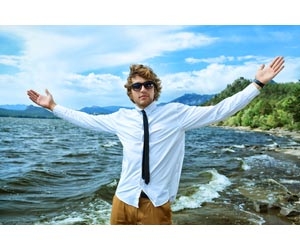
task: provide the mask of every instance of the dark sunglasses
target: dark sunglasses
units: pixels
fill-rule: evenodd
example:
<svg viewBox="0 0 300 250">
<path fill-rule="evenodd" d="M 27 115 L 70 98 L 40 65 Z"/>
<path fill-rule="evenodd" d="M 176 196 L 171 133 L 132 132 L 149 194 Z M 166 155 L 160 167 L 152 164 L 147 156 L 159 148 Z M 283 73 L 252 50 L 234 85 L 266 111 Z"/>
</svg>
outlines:
<svg viewBox="0 0 300 250">
<path fill-rule="evenodd" d="M 155 85 L 156 84 L 152 81 L 147 81 L 143 83 L 135 83 L 131 85 L 131 88 L 135 91 L 140 91 L 143 85 L 144 87 L 144 88 L 148 90 L 153 88 Z"/>
</svg>

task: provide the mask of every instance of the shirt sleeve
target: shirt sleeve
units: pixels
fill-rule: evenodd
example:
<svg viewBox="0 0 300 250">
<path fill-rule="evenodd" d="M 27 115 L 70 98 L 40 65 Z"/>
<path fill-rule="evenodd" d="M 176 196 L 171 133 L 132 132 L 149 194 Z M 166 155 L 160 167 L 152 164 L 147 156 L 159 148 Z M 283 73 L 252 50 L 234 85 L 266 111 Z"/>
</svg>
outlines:
<svg viewBox="0 0 300 250">
<path fill-rule="evenodd" d="M 182 106 L 179 112 L 181 119 L 180 118 L 181 126 L 186 130 L 206 126 L 223 120 L 231 116 L 243 108 L 253 100 L 260 92 L 253 84 L 249 84 L 245 89 L 237 93 L 232 96 L 225 99 L 217 104 L 213 106 Z"/>
<path fill-rule="evenodd" d="M 58 117 L 71 123 L 80 127 L 92 130 L 105 132 L 114 133 L 116 132 L 114 118 L 115 114 L 101 115 L 93 115 L 85 113 L 85 112 L 73 110 L 62 106 L 57 104 L 53 110 L 53 114 Z"/>
</svg>

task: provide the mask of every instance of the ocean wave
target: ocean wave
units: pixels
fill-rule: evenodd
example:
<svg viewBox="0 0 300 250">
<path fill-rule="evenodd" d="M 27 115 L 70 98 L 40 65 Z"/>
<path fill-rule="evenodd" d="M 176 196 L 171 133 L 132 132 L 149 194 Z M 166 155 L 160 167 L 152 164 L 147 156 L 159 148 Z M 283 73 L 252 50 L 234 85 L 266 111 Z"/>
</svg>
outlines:
<svg viewBox="0 0 300 250">
<path fill-rule="evenodd" d="M 211 178 L 207 184 L 199 184 L 193 185 L 193 191 L 188 195 L 183 195 L 178 197 L 172 205 L 172 211 L 178 211 L 182 210 L 186 208 L 199 208 L 205 202 L 212 202 L 214 198 L 219 198 L 220 194 L 218 194 L 231 184 L 230 180 L 225 176 L 218 173 L 219 172 L 215 169 L 210 169 L 212 170 L 204 171 L 211 174 Z"/>
</svg>

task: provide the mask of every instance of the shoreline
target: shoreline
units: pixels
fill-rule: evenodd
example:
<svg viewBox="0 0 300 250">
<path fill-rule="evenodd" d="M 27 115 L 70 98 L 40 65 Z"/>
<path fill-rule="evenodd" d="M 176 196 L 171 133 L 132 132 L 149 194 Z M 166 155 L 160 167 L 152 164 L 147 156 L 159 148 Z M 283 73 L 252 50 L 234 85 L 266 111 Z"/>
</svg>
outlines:
<svg viewBox="0 0 300 250">
<path fill-rule="evenodd" d="M 248 131 L 260 132 L 274 135 L 282 137 L 288 137 L 298 142 L 300 142 L 300 131 L 290 131 L 280 128 L 276 128 L 268 130 L 265 130 L 257 128 L 253 129 L 249 127 L 245 127 L 241 126 L 237 127 L 224 126 L 220 126 L 220 127 L 232 129 Z"/>
<path fill-rule="evenodd" d="M 259 132 L 274 135 L 280 137 L 286 137 L 291 139 L 300 144 L 300 131 L 289 131 L 284 129 L 278 128 L 276 128 L 268 130 L 264 130 L 257 128 L 253 129 L 249 127 L 245 127 L 241 126 L 237 127 L 223 126 L 217 126 L 227 129 L 231 129 L 235 130 Z M 295 145 L 288 148 L 282 148 L 279 147 L 273 150 L 276 152 L 279 152 L 295 156 L 299 159 L 300 159 L 300 147 L 299 145 Z"/>
</svg>

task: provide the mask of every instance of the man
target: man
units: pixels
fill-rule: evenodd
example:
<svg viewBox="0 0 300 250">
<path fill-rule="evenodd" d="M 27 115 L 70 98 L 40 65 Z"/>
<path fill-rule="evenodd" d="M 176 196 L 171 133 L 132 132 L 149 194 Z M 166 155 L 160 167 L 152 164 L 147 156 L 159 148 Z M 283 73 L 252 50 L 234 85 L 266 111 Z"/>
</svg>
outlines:
<svg viewBox="0 0 300 250">
<path fill-rule="evenodd" d="M 142 65 L 132 65 L 125 86 L 127 94 L 136 107 L 135 109 L 123 109 L 108 115 L 90 115 L 82 112 L 69 109 L 56 104 L 50 92 L 46 89 L 46 95 L 42 95 L 32 90 L 27 92 L 30 99 L 35 103 L 50 110 L 57 116 L 81 127 L 98 131 L 104 131 L 116 134 L 123 145 L 123 156 L 121 176 L 113 199 L 111 217 L 111 224 L 172 224 L 172 214 L 170 204 L 175 199 L 178 190 L 184 155 L 185 131 L 205 126 L 225 119 L 243 108 L 260 93 L 260 89 L 278 74 L 284 67 L 284 57 L 276 57 L 266 68 L 264 64 L 257 70 L 254 81 L 243 90 L 213 106 L 201 107 L 189 106 L 177 103 L 172 103 L 157 107 L 157 101 L 161 92 L 161 81 L 150 67 Z M 149 162 L 149 169 L 142 167 L 144 162 Z M 149 137 L 149 145 L 143 141 Z M 149 156 L 144 155 L 149 149 Z M 147 124 L 144 132 L 143 124 Z"/>
</svg>

